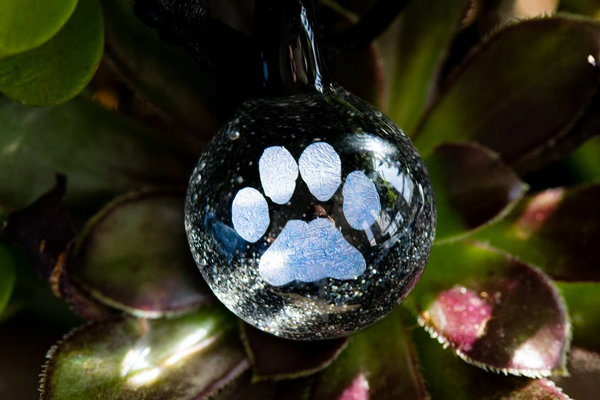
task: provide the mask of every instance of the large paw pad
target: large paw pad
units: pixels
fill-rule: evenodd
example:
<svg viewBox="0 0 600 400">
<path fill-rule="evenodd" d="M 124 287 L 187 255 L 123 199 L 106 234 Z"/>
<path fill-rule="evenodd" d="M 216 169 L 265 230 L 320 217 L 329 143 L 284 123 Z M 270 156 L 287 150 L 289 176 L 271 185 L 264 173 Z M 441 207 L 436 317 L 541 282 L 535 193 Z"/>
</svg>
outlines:
<svg viewBox="0 0 600 400">
<path fill-rule="evenodd" d="M 299 220 L 290 220 L 273 243 L 262 256 L 259 263 L 259 273 L 270 285 L 281 286 L 293 281 L 312 282 L 325 278 L 344 280 L 351 279 L 362 274 L 366 267 L 365 259 L 359 251 L 347 242 L 340 231 L 330 219 L 318 218 L 309 223 Z M 259 161 L 259 175 L 265 195 L 275 203 L 281 205 L 286 204 L 292 198 L 299 174 L 311 193 L 319 201 L 329 201 L 338 190 L 342 182 L 342 167 L 340 157 L 332 146 L 321 141 L 307 147 L 301 155 L 298 164 L 289 151 L 283 147 L 270 147 L 265 149 Z M 358 230 L 369 228 L 376 220 L 381 210 L 381 202 L 374 183 L 361 171 L 354 171 L 346 177 L 342 193 L 344 198 L 343 213 L 351 227 Z M 235 196 L 232 206 L 232 219 L 235 230 L 246 241 L 254 243 L 264 236 L 270 224 L 269 206 L 266 199 L 257 189 L 243 188 Z"/>
</svg>

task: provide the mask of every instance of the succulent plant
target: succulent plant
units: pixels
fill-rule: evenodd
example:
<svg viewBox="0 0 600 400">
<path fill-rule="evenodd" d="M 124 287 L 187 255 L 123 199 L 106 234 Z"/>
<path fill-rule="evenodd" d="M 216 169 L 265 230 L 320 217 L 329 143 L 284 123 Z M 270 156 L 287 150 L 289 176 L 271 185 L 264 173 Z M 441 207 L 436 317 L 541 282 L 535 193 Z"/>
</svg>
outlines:
<svg viewBox="0 0 600 400">
<path fill-rule="evenodd" d="M 155 0 L 48 0 L 44 2 L 5 0 L 0 4 L 0 214 L 4 224 L 0 253 L 0 398 L 34 398 L 41 371 L 41 399 L 398 399 L 595 399 L 600 375 L 600 318 L 595 309 L 600 288 L 600 206 L 600 99 L 599 95 L 600 6 L 591 1 L 466 0 L 462 1 L 321 0 L 318 9 L 321 38 L 334 80 L 384 112 L 411 137 L 427 165 L 435 193 L 438 216 L 436 239 L 424 275 L 405 301 L 383 320 L 348 337 L 319 341 L 295 341 L 278 338 L 243 323 L 216 300 L 198 271 L 188 247 L 183 224 L 185 189 L 199 154 L 257 83 L 241 61 L 252 56 L 252 0 L 187 1 Z M 38 369 L 46 350 L 57 337 L 43 368 Z"/>
</svg>

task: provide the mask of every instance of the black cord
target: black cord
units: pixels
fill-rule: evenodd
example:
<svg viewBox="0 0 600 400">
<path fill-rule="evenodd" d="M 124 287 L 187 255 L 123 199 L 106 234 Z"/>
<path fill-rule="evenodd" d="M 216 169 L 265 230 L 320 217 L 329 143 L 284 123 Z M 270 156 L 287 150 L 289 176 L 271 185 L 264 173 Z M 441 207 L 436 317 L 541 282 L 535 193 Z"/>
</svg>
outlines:
<svg viewBox="0 0 600 400">
<path fill-rule="evenodd" d="M 260 65 L 251 39 L 224 23 L 210 17 L 210 8 L 208 0 L 135 0 L 134 11 L 137 17 L 148 26 L 156 29 L 162 40 L 169 43 L 183 47 L 193 56 L 200 65 L 221 87 L 229 92 L 230 96 L 236 97 L 241 100 L 250 97 L 257 92 L 256 68 Z"/>
<path fill-rule="evenodd" d="M 192 54 L 203 69 L 222 87 L 239 100 L 254 97 L 260 90 L 260 70 L 256 69 L 261 65 L 258 52 L 251 38 L 223 23 L 210 17 L 210 6 L 208 0 L 135 0 L 134 11 L 138 18 L 148 26 L 157 29 L 159 36 L 165 41 L 182 47 Z M 326 57 L 330 59 L 368 45 L 383 33 L 408 4 L 410 0 L 379 0 L 365 16 L 355 25 L 349 28 L 338 36 L 325 42 L 323 48 Z"/>
</svg>

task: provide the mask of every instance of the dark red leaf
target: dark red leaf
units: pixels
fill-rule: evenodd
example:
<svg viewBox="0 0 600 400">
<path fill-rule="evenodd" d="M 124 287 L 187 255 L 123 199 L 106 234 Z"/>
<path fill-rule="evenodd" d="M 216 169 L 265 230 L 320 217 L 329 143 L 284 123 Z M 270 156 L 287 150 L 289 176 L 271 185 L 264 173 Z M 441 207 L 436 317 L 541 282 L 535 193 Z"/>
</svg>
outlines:
<svg viewBox="0 0 600 400">
<path fill-rule="evenodd" d="M 570 326 L 565 305 L 551 281 L 540 272 L 523 263 L 487 249 L 462 243 L 434 246 L 426 272 L 407 300 L 418 314 L 423 325 L 443 343 L 449 345 L 457 354 L 468 362 L 492 370 L 533 377 L 547 376 L 553 373 L 565 373 L 566 353 L 569 346 Z"/>
<path fill-rule="evenodd" d="M 421 330 L 414 330 L 413 335 L 422 369 L 423 374 L 433 399 L 440 400 L 469 400 L 473 399 L 482 400 L 570 400 L 567 396 L 548 379 L 532 379 L 495 374 L 465 363 L 457 357 L 448 349 L 444 349 L 437 343 Z"/>
<path fill-rule="evenodd" d="M 309 375 L 326 368 L 342 351 L 346 346 L 349 339 L 343 338 L 320 341 L 296 341 L 283 339 L 261 331 L 247 324 L 243 324 L 242 332 L 247 352 L 253 364 L 255 377 L 259 379 L 291 379 Z"/>
<path fill-rule="evenodd" d="M 26 208 L 8 215 L 5 222 L 3 233 L 9 241 L 13 242 L 23 249 L 41 278 L 51 285 L 55 294 L 60 295 L 61 291 L 60 287 L 66 261 L 75 238 L 75 234 L 71 226 L 65 198 L 66 188 L 66 176 L 57 174 L 55 187 L 31 205 Z"/>
<path fill-rule="evenodd" d="M 523 21 L 499 31 L 468 57 L 458 71 L 451 77 L 446 89 L 430 109 L 418 127 L 415 143 L 422 153 L 429 154 L 438 143 L 469 140 L 478 142 L 500 153 L 503 159 L 510 164 L 517 163 L 536 153 L 542 148 L 564 136 L 586 109 L 597 90 L 598 78 L 596 58 L 600 52 L 600 24 L 595 20 L 565 16 L 550 17 Z"/>
<path fill-rule="evenodd" d="M 66 189 L 66 176 L 57 174 L 57 183 L 53 189 L 27 208 L 9 214 L 5 222 L 4 235 L 19 246 L 24 252 L 40 277 L 51 286 L 53 292 L 56 296 L 63 297 L 71 304 L 76 312 L 89 319 L 100 320 L 113 318 L 119 313 L 97 303 L 72 286 L 67 273 L 67 266 L 75 238 L 75 234 L 71 226 L 65 197 Z"/>
<path fill-rule="evenodd" d="M 511 169 L 502 162 L 497 154 L 479 145 L 471 143 L 459 143 L 439 145 L 430 156 L 425 159 L 434 187 L 438 219 L 436 234 L 437 242 L 468 232 L 502 216 L 523 196 L 526 187 Z"/>
<path fill-rule="evenodd" d="M 600 281 L 600 269 L 597 264 L 600 257 L 600 247 L 597 242 L 600 235 L 600 183 L 569 189 L 551 189 L 523 199 L 506 218 L 477 232 L 472 238 L 504 251 L 541 268 L 555 279 L 567 281 Z"/>
<path fill-rule="evenodd" d="M 152 318 L 185 312 L 215 300 L 202 277 L 190 253 L 183 225 L 184 192 L 176 189 L 155 189 L 126 195 L 114 201 L 97 214 L 87 226 L 68 269 L 68 273 L 74 284 L 101 302 L 139 317 Z"/>
</svg>

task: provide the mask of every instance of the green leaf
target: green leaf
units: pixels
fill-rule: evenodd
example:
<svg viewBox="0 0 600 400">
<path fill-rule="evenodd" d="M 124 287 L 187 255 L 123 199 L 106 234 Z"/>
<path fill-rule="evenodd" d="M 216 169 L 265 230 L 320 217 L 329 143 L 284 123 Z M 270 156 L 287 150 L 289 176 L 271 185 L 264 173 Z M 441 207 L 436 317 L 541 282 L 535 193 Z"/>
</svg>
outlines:
<svg viewBox="0 0 600 400">
<path fill-rule="evenodd" d="M 185 199 L 183 190 L 148 190 L 121 197 L 107 206 L 90 221 L 78 243 L 72 262 L 68 266 L 67 273 L 73 284 L 81 287 L 93 297 L 101 302 L 139 317 L 152 318 L 189 311 L 214 300 L 190 253 L 183 225 L 184 215 L 183 207 Z"/>
<path fill-rule="evenodd" d="M 429 154 L 438 143 L 471 140 L 482 144 L 498 152 L 507 163 L 515 163 L 553 140 L 565 134 L 583 111 L 596 91 L 598 73 L 594 65 L 600 53 L 600 24 L 590 20 L 562 16 L 553 18 L 529 20 L 508 27 L 493 36 L 464 62 L 459 71 L 451 77 L 446 89 L 431 108 L 417 130 L 415 143 L 423 155 Z"/>
<path fill-rule="evenodd" d="M 570 396 L 574 399 L 581 400 L 597 400 L 600 387 L 600 354 L 579 348 L 574 348 L 570 350 L 569 359 L 569 376 L 561 377 L 554 377 L 553 380 Z"/>
<path fill-rule="evenodd" d="M 94 398 L 117 399 L 204 399 L 248 369 L 249 365 L 237 334 L 237 325 L 228 313 L 219 307 L 211 307 L 180 318 L 148 321 L 132 319 L 102 324 L 87 325 L 66 336 L 50 353 L 41 387 L 42 399 L 87 399 Z"/>
<path fill-rule="evenodd" d="M 13 257 L 11 253 L 1 241 L 0 244 L 0 316 L 10 300 L 15 282 L 15 266 Z"/>
<path fill-rule="evenodd" d="M 600 251 L 597 241 L 600 236 L 600 183 L 571 189 L 552 189 L 525 198 L 514 208 L 506 218 L 475 233 L 472 238 L 504 251 L 524 261 L 539 267 L 556 279 L 567 281 L 600 281 L 600 270 L 598 266 Z"/>
<path fill-rule="evenodd" d="M 102 0 L 102 5 L 105 12 L 106 30 L 106 54 L 110 64 L 133 90 L 149 101 L 175 125 L 183 127 L 207 141 L 213 136 L 223 123 L 231 107 L 215 84 L 188 53 L 182 49 L 164 42 L 158 36 L 155 30 L 144 25 L 133 13 L 134 0 Z"/>
<path fill-rule="evenodd" d="M 526 187 L 518 178 L 513 171 L 502 162 L 497 154 L 481 146 L 469 142 L 459 144 L 443 144 L 437 147 L 425 161 L 430 174 L 436 197 L 437 218 L 436 237 L 436 243 L 462 235 L 483 225 L 504 216 L 524 194 Z"/>
<path fill-rule="evenodd" d="M 245 323 L 242 327 L 242 335 L 246 350 L 253 366 L 255 380 L 273 379 L 271 380 L 292 379 L 313 374 L 327 367 L 343 350 L 347 344 L 347 338 L 318 341 L 297 341 L 280 338 L 261 331 Z"/>
<path fill-rule="evenodd" d="M 567 11 L 590 16 L 591 17 L 600 17 L 600 5 L 597 0 L 560 0 L 560 8 Z"/>
<path fill-rule="evenodd" d="M 585 143 L 569 156 L 566 160 L 567 164 L 576 178 L 578 182 L 589 182 L 600 181 L 600 157 L 598 156 L 600 153 L 600 136 L 596 136 Z"/>
<path fill-rule="evenodd" d="M 411 1 L 403 14 L 399 36 L 394 42 L 395 50 L 396 66 L 392 76 L 392 88 L 388 114 L 407 134 L 412 135 L 424 110 L 437 90 L 437 78 L 450 46 L 452 38 L 458 29 L 470 2 L 451 0 L 442 1 L 430 0 Z"/>
<path fill-rule="evenodd" d="M 317 376 L 314 384 L 312 400 L 349 399 L 375 399 L 379 400 L 394 399 L 428 399 L 429 397 L 419 370 L 411 338 L 403 319 L 403 312 L 400 308 L 378 323 L 351 337 L 349 346 L 332 365 Z"/>
<path fill-rule="evenodd" d="M 540 272 L 518 261 L 487 249 L 464 243 L 454 243 L 434 247 L 426 271 L 418 284 L 405 302 L 419 317 L 419 321 L 441 342 L 449 346 L 464 360 L 486 369 L 519 375 L 537 377 L 565 373 L 566 353 L 569 347 L 570 325 L 565 305 L 558 292 L 549 279 Z"/>
<path fill-rule="evenodd" d="M 0 91 L 9 97 L 25 104 L 40 106 L 47 106 L 60 104 L 69 100 L 82 91 L 91 79 L 102 56 L 104 43 L 102 13 L 99 0 L 80 0 L 72 16 L 62 29 L 54 37 L 44 44 L 28 52 L 0 59 Z"/>
<path fill-rule="evenodd" d="M 78 0 L 1 0 L 0 5 L 0 58 L 24 52 L 39 46 L 52 38 L 64 25 L 71 16 L 77 5 Z"/>
<path fill-rule="evenodd" d="M 64 105 L 52 108 L 36 108 L 19 105 L 0 98 L 0 186 L 0 206 L 9 211 L 24 207 L 37 199 L 54 185 L 56 171 L 68 175 L 69 185 L 67 199 L 70 205 L 90 206 L 94 208 L 120 193 L 154 184 L 186 184 L 194 161 L 187 159 L 163 144 L 151 138 L 149 133 L 138 126 L 82 98 L 76 99 Z"/>
<path fill-rule="evenodd" d="M 600 337 L 597 333 L 600 326 L 600 315 L 597 308 L 598 302 L 598 296 L 600 292 L 600 283 L 562 282 L 557 283 L 557 284 L 566 303 L 573 326 L 573 345 L 600 352 Z"/>
<path fill-rule="evenodd" d="M 501 375 L 488 372 L 463 362 L 448 349 L 444 349 L 422 330 L 413 330 L 413 336 L 425 381 L 433 399 L 440 400 L 496 400 L 500 399 L 505 400 L 569 400 L 553 382 L 546 379 L 531 379 Z"/>
</svg>

